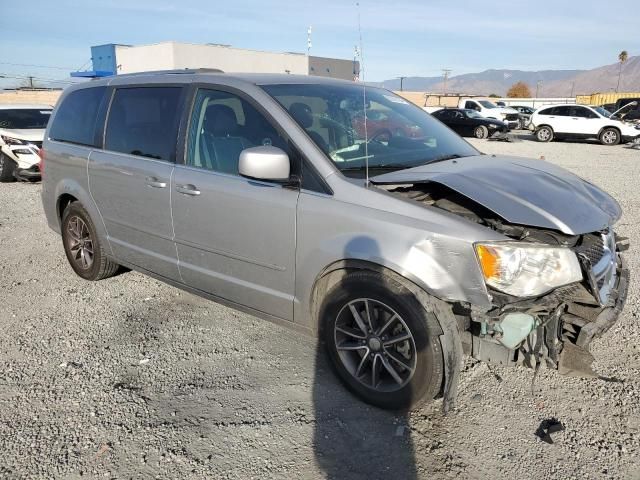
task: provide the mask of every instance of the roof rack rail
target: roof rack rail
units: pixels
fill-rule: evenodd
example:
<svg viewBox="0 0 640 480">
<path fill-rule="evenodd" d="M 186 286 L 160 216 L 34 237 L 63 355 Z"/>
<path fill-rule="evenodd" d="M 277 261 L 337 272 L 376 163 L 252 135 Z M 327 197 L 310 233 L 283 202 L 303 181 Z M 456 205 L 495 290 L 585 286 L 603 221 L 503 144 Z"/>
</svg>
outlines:
<svg viewBox="0 0 640 480">
<path fill-rule="evenodd" d="M 224 71 L 220 69 L 212 68 L 198 68 L 194 69 L 188 68 L 183 69 L 161 70 L 134 72 L 125 74 L 121 74 L 117 75 L 118 77 L 129 76 L 137 76 L 153 74 L 187 74 L 210 73 L 224 73 Z"/>
</svg>

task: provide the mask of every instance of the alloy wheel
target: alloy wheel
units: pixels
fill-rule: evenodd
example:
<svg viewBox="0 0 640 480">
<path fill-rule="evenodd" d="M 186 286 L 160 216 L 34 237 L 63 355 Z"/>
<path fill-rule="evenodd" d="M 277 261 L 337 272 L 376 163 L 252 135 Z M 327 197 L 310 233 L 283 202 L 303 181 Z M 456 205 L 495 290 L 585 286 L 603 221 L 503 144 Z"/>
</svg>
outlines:
<svg viewBox="0 0 640 480">
<path fill-rule="evenodd" d="M 90 231 L 86 223 L 78 216 L 74 215 L 69 220 L 67 226 L 68 240 L 68 247 L 72 258 L 76 265 L 85 270 L 90 269 L 93 264 L 94 258 L 94 247 Z"/>
<path fill-rule="evenodd" d="M 550 137 L 550 132 L 547 128 L 543 128 L 539 130 L 537 135 L 540 140 L 545 141 L 549 139 Z"/>
<path fill-rule="evenodd" d="M 345 369 L 359 382 L 369 388 L 383 392 L 392 392 L 403 388 L 411 379 L 415 371 L 417 359 L 414 337 L 405 322 L 398 313 L 382 302 L 368 298 L 359 298 L 348 303 L 341 309 L 334 325 L 334 338 L 336 350 Z"/>
<path fill-rule="evenodd" d="M 603 142 L 606 144 L 614 144 L 617 140 L 618 137 L 616 132 L 612 130 L 607 130 L 602 136 Z"/>
</svg>

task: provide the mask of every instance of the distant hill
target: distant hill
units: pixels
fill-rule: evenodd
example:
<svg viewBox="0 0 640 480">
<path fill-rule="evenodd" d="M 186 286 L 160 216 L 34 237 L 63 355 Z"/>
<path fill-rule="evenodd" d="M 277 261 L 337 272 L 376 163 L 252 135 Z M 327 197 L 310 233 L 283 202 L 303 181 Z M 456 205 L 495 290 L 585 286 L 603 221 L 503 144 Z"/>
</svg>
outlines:
<svg viewBox="0 0 640 480">
<path fill-rule="evenodd" d="M 504 96 L 511 85 L 519 81 L 527 83 L 534 95 L 537 82 L 541 80 L 539 96 L 567 97 L 573 94 L 588 94 L 598 92 L 608 92 L 616 88 L 620 64 L 617 63 L 589 70 L 557 70 L 527 71 L 503 69 L 492 69 L 477 73 L 464 74 L 450 77 L 447 82 L 447 92 L 463 93 L 485 95 L 495 94 Z M 640 56 L 629 57 L 623 66 L 620 91 L 640 91 Z M 403 89 L 409 91 L 419 91 L 442 92 L 444 88 L 443 79 L 439 77 L 406 77 L 403 82 Z M 385 87 L 394 90 L 400 90 L 400 79 L 391 79 L 380 83 Z"/>
</svg>

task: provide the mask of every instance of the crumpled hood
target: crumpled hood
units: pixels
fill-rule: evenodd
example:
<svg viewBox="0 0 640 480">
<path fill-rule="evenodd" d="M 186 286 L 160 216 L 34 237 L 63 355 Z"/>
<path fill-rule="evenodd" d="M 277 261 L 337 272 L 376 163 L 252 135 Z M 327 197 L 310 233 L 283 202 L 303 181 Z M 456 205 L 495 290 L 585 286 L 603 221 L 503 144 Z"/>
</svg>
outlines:
<svg viewBox="0 0 640 480">
<path fill-rule="evenodd" d="M 572 235 L 598 231 L 616 222 L 621 215 L 621 208 L 615 199 L 594 185 L 563 169 L 544 161 L 504 156 L 478 155 L 445 161 L 376 176 L 370 179 L 373 184 L 401 184 L 434 182 L 444 185 L 484 206 L 511 223 L 553 229 Z"/>
<path fill-rule="evenodd" d="M 44 140 L 45 129 L 12 129 L 0 128 L 0 134 L 3 135 L 22 140 L 31 141 L 38 141 L 40 142 Z"/>
</svg>

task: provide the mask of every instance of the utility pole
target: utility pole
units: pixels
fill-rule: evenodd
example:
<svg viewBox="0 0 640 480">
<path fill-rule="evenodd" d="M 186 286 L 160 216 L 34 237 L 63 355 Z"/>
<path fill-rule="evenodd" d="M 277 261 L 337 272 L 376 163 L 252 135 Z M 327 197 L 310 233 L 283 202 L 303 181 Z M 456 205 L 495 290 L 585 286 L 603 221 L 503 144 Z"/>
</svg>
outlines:
<svg viewBox="0 0 640 480">
<path fill-rule="evenodd" d="M 450 69 L 442 69 L 443 74 L 444 90 L 444 96 L 446 96 L 447 92 L 447 80 L 452 70 Z"/>
<path fill-rule="evenodd" d="M 312 30 L 312 26 L 309 26 L 307 32 L 307 58 L 310 54 L 310 50 L 312 46 L 311 39 Z"/>
<path fill-rule="evenodd" d="M 408 77 L 402 76 L 398 77 L 400 80 L 400 91 L 403 91 L 403 80 Z"/>
<path fill-rule="evenodd" d="M 28 77 L 29 83 L 29 88 L 32 89 L 33 89 L 33 77 L 31 76 Z"/>
<path fill-rule="evenodd" d="M 571 92 L 570 97 L 574 97 L 575 81 L 573 81 L 572 84 Z"/>
<path fill-rule="evenodd" d="M 538 97 L 540 85 L 544 82 L 542 80 L 538 80 L 536 83 L 536 93 L 535 98 L 537 99 Z M 534 99 L 533 106 L 535 109 L 535 101 Z"/>
</svg>

